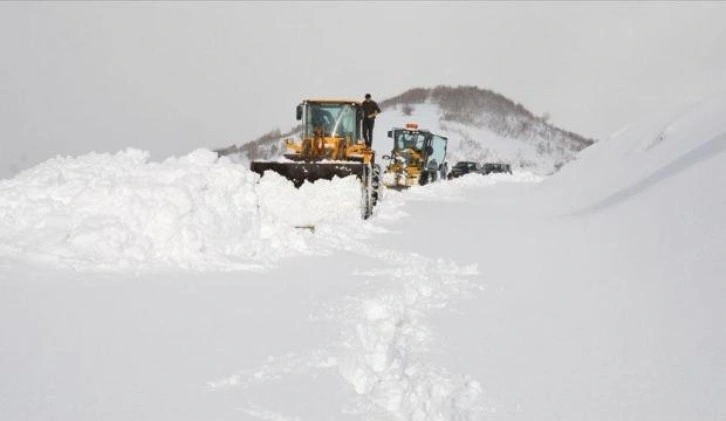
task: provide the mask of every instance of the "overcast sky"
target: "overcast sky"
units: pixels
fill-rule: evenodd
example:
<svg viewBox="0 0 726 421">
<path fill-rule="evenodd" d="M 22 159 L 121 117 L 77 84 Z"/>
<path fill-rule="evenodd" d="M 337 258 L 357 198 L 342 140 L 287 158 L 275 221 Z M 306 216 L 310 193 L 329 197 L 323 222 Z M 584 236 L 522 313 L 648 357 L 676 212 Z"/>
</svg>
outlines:
<svg viewBox="0 0 726 421">
<path fill-rule="evenodd" d="M 590 137 L 603 138 L 631 122 L 663 110 L 674 110 L 726 91 L 726 2 L 601 2 L 318 2 L 78 2 L 0 3 L 0 178 L 57 155 L 77 155 L 92 152 L 115 152 L 129 146 L 149 150 L 155 160 L 203 147 L 216 148 L 251 140 L 275 128 L 288 129 L 294 124 L 294 108 L 301 98 L 323 96 L 361 98 L 368 91 L 379 101 L 414 87 L 473 85 L 499 92 L 538 114 L 549 113 L 554 124 Z"/>
</svg>

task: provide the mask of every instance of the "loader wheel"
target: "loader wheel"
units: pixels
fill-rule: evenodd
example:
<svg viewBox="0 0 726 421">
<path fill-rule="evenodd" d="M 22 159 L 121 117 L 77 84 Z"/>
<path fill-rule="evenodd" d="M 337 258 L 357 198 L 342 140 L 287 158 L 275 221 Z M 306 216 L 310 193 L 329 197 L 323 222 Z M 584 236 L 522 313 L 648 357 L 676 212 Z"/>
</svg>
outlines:
<svg viewBox="0 0 726 421">
<path fill-rule="evenodd" d="M 428 181 L 429 176 L 428 172 L 424 171 L 420 173 L 419 180 L 419 185 L 424 186 L 427 184 L 428 184 L 429 180 Z"/>
<path fill-rule="evenodd" d="M 371 216 L 374 204 L 372 194 L 372 171 L 370 166 L 364 166 L 363 173 L 361 179 L 361 215 L 364 220 L 368 219 Z"/>
<path fill-rule="evenodd" d="M 371 193 L 372 197 L 372 204 L 374 207 L 379 199 L 380 175 L 380 166 L 377 164 L 372 166 L 372 179 L 371 183 L 372 191 Z"/>
</svg>

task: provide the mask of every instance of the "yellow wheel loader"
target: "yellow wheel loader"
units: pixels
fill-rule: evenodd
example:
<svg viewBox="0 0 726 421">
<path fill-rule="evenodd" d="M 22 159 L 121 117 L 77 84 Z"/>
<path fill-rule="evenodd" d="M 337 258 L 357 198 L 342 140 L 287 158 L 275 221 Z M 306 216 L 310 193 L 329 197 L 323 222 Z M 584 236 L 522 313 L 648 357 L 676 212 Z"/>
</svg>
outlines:
<svg viewBox="0 0 726 421">
<path fill-rule="evenodd" d="M 390 155 L 382 156 L 389 162 L 382 176 L 383 186 L 394 189 L 403 189 L 408 188 L 416 184 L 423 185 L 445 178 L 439 176 L 445 161 L 447 149 L 447 138 L 419 128 L 416 123 L 408 123 L 402 128 L 394 128 L 388 132 L 388 137 L 393 140 L 393 147 Z"/>
<path fill-rule="evenodd" d="M 330 180 L 336 177 L 356 176 L 361 182 L 361 214 L 364 220 L 369 218 L 378 199 L 378 189 L 380 168 L 375 162 L 375 152 L 365 143 L 360 135 L 362 118 L 361 103 L 357 101 L 347 100 L 307 99 L 297 106 L 296 113 L 297 120 L 302 122 L 302 130 L 301 139 L 286 139 L 286 151 L 283 158 L 275 161 L 267 160 L 259 160 L 251 162 L 251 170 L 263 176 L 266 171 L 273 171 L 285 177 L 299 187 L 305 182 L 314 182 L 320 179 Z"/>
</svg>

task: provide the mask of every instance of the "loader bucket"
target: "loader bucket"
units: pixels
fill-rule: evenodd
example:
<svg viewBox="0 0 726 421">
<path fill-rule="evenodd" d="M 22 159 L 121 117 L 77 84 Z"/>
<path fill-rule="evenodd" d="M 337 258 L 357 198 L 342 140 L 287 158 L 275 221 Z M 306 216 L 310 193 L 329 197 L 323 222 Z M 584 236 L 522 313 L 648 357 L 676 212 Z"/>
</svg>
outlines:
<svg viewBox="0 0 726 421">
<path fill-rule="evenodd" d="M 251 170 L 263 176 L 266 171 L 273 171 L 293 182 L 296 188 L 301 186 L 305 181 L 312 182 L 321 179 L 332 180 L 336 175 L 340 178 L 353 175 L 361 181 L 361 215 L 363 219 L 369 219 L 378 198 L 378 179 L 370 165 L 362 163 L 346 162 L 340 163 L 328 162 L 274 162 L 256 161 L 251 163 Z"/>
<path fill-rule="evenodd" d="M 363 180 L 366 173 L 367 164 L 348 162 L 343 163 L 303 162 L 276 162 L 256 161 L 251 163 L 251 170 L 263 176 L 265 171 L 273 171 L 283 176 L 294 183 L 295 187 L 300 187 L 305 181 L 312 182 L 321 179 L 331 180 L 336 176 L 341 178 L 347 176 L 354 175 Z"/>
</svg>

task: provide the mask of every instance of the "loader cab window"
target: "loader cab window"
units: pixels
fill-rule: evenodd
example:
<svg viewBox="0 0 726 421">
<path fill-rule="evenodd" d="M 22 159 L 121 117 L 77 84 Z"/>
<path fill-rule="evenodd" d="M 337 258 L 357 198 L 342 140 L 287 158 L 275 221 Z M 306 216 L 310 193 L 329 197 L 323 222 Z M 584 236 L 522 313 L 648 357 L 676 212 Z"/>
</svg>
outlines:
<svg viewBox="0 0 726 421">
<path fill-rule="evenodd" d="M 349 138 L 354 142 L 358 140 L 359 124 L 356 109 L 353 105 L 346 103 L 308 103 L 304 115 L 304 137 L 313 137 L 316 126 L 322 128 L 325 136 Z"/>
<path fill-rule="evenodd" d="M 435 135 L 433 135 L 430 140 L 430 144 L 432 151 L 427 157 L 426 163 L 426 167 L 434 170 L 438 168 L 438 166 L 444 162 L 446 155 L 447 142 L 447 138 Z"/>
<path fill-rule="evenodd" d="M 406 149 L 414 149 L 419 151 L 423 149 L 425 144 L 425 137 L 423 133 L 416 131 L 403 130 L 399 130 L 395 132 L 394 146 L 394 150 L 399 151 Z"/>
<path fill-rule="evenodd" d="M 332 114 L 330 110 L 323 106 L 317 105 L 312 105 L 308 114 L 308 118 L 307 125 L 310 129 L 310 135 L 315 128 L 322 128 L 324 132 L 329 133 L 331 132 L 334 123 L 334 119 Z"/>
</svg>

